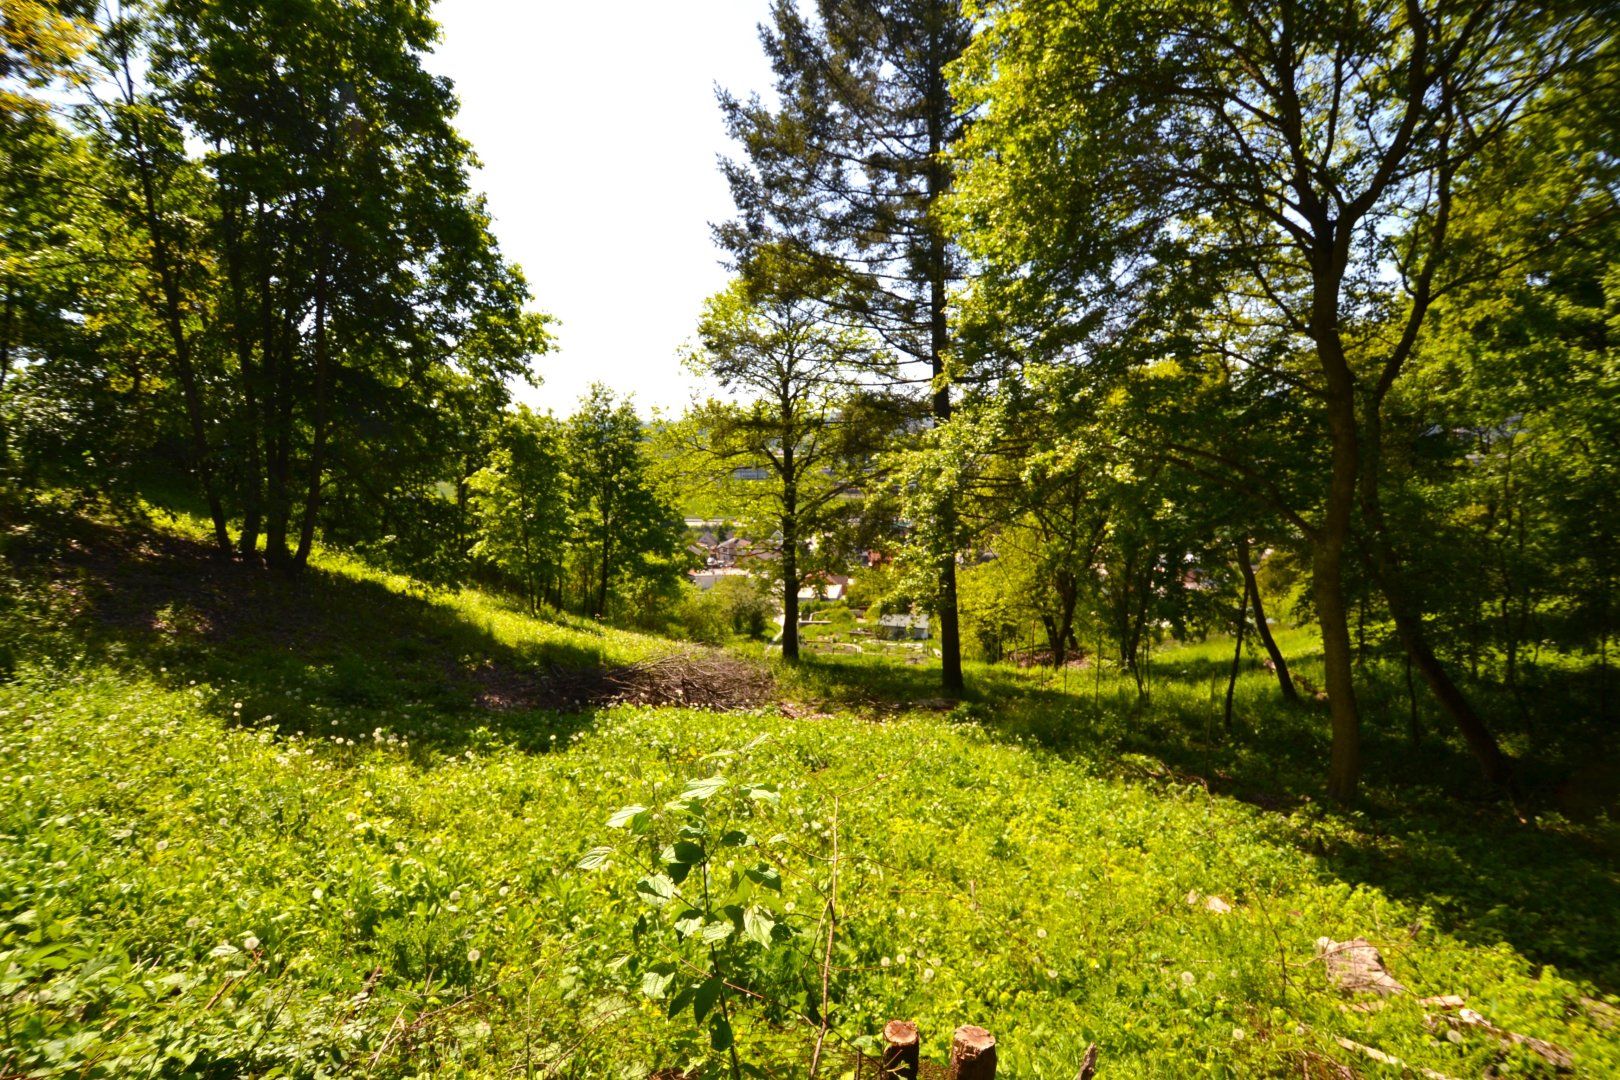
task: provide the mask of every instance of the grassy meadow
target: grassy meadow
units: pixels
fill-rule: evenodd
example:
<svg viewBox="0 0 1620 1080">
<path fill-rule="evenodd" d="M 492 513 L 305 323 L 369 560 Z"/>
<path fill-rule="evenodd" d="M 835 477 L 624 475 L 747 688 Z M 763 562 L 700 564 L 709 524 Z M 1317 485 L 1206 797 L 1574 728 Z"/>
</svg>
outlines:
<svg viewBox="0 0 1620 1080">
<path fill-rule="evenodd" d="M 1433 721 L 1413 748 L 1399 678 L 1369 702 L 1369 793 L 1361 811 L 1332 813 L 1317 802 L 1327 719 L 1313 708 L 1285 709 L 1266 670 L 1245 667 L 1232 731 L 1219 718 L 1230 641 L 1188 645 L 1155 656 L 1148 702 L 1112 672 L 972 668 L 973 700 L 945 708 L 928 667 L 826 656 L 777 674 L 774 703 L 732 712 L 621 705 L 538 706 L 525 690 L 557 672 L 639 662 L 682 646 L 574 620 L 540 619 L 477 591 L 441 592 L 326 554 L 298 581 L 208 560 L 173 520 L 159 532 L 70 519 L 6 536 L 0 716 L 0 1076 L 527 1077 L 806 1076 L 821 1040 L 820 1075 L 850 1076 L 888 1018 L 917 1020 L 928 1058 L 943 1061 L 954 1026 L 979 1022 L 1000 1038 L 1002 1075 L 1071 1079 L 1093 1043 L 1105 1077 L 1544 1076 L 1558 1067 L 1509 1031 L 1569 1054 L 1577 1076 L 1620 1075 L 1620 866 L 1608 817 L 1492 800 Z M 1314 942 L 1370 939 L 1407 991 L 1372 1004 L 1334 988 Z M 1452 1021 L 1438 995 L 1460 995 L 1495 1031 Z M 1309 671 L 1310 634 L 1297 632 L 1283 646 Z"/>
</svg>

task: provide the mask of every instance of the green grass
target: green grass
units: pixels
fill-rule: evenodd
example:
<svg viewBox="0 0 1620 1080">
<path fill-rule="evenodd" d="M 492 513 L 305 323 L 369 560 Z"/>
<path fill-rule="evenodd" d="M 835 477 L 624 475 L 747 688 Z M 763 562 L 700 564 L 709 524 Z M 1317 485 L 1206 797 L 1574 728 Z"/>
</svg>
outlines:
<svg viewBox="0 0 1620 1080">
<path fill-rule="evenodd" d="M 1476 788 L 1460 753 L 1439 737 L 1410 752 L 1397 696 L 1370 706 L 1368 805 L 1345 816 L 1317 805 L 1323 717 L 1280 706 L 1263 670 L 1239 681 L 1239 727 L 1224 733 L 1213 696 L 1228 654 L 1219 642 L 1161 655 L 1147 705 L 1124 680 L 974 668 L 975 699 L 949 712 L 932 708 L 934 671 L 866 660 L 817 660 L 781 677 L 792 706 L 728 714 L 624 707 L 573 713 L 484 707 L 480 674 L 623 662 L 672 650 L 671 643 L 575 622 L 540 622 L 480 593 L 436 593 L 328 555 L 299 583 L 189 560 L 184 549 L 79 525 L 68 539 L 11 544 L 13 674 L 0 693 L 0 1074 L 77 1076 L 633 1076 L 710 1059 L 705 1076 L 725 1075 L 706 1034 L 641 992 L 653 964 L 715 962 L 666 930 L 682 905 L 651 906 L 637 887 L 685 817 L 665 806 L 692 778 L 728 779 L 703 809 L 707 835 L 743 829 L 753 843 L 709 848 L 712 886 L 780 924 L 769 948 L 732 933 L 717 954 L 733 981 L 766 999 L 729 1001 L 740 1055 L 772 1076 L 803 1077 L 814 1041 L 834 850 L 839 920 L 831 966 L 834 1077 L 891 1016 L 918 1019 L 936 1061 L 956 1024 L 979 1022 L 999 1035 L 1005 1076 L 1069 1078 L 1092 1041 L 1109 1076 L 1323 1076 L 1329 1060 L 1366 1075 L 1398 1075 L 1338 1046 L 1340 1036 L 1452 1076 L 1545 1074 L 1544 1062 L 1472 1030 L 1458 1044 L 1426 1031 L 1416 996 L 1459 993 L 1494 1024 L 1571 1050 L 1584 1077 L 1620 1073 L 1620 1035 L 1581 1001 L 1620 991 L 1620 893 L 1611 828 L 1544 813 L 1524 826 Z M 1410 994 L 1363 1013 L 1330 987 L 1312 945 L 1321 936 L 1372 938 Z M 625 804 L 652 807 L 639 840 L 606 823 Z M 740 874 L 763 864 L 781 874 L 780 894 Z M 604 869 L 576 866 L 597 845 L 615 848 Z M 1227 915 L 1187 901 L 1191 892 L 1231 902 Z M 779 800 L 747 798 L 748 784 L 774 785 Z"/>
</svg>

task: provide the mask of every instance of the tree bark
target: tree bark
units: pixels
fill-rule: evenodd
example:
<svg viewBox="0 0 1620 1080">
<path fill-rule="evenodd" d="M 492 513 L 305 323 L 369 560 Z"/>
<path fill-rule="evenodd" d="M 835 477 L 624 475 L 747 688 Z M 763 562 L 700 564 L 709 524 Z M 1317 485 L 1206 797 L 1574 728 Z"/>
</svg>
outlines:
<svg viewBox="0 0 1620 1080">
<path fill-rule="evenodd" d="M 1329 700 L 1332 739 L 1327 790 L 1332 800 L 1345 805 L 1356 799 L 1361 764 L 1359 716 L 1355 694 L 1352 651 L 1343 586 L 1343 555 L 1349 536 L 1360 458 L 1351 378 L 1338 343 L 1336 326 L 1329 335 L 1318 339 L 1318 352 L 1332 354 L 1323 364 L 1328 370 L 1328 414 L 1332 445 L 1332 464 L 1322 523 L 1317 532 L 1313 562 L 1313 581 L 1324 652 L 1324 681 Z"/>
<path fill-rule="evenodd" d="M 1454 721 L 1490 784 L 1510 786 L 1513 768 L 1489 729 L 1436 656 L 1427 639 L 1419 611 L 1404 587 L 1402 568 L 1383 515 L 1380 494 L 1382 433 L 1379 397 L 1371 395 L 1362 423 L 1366 434 L 1366 460 L 1360 480 L 1361 507 L 1367 530 L 1372 573 L 1391 611 L 1402 646 L 1445 713 Z"/>
<path fill-rule="evenodd" d="M 1290 703 L 1298 702 L 1299 696 L 1285 659 L 1270 630 L 1253 566 L 1249 539 L 1242 536 L 1237 545 L 1239 566 L 1244 578 L 1250 604 L 1254 613 L 1257 633 L 1273 664 L 1283 698 Z"/>
<path fill-rule="evenodd" d="M 945 355 L 949 345 L 947 313 L 948 251 L 942 223 L 935 218 L 940 201 L 949 193 L 950 177 L 945 158 L 947 147 L 945 129 L 951 110 L 949 90 L 945 81 L 942 62 L 933 62 L 940 52 L 939 27 L 935 27 L 930 39 L 931 53 L 926 97 L 929 162 L 926 175 L 926 194 L 928 211 L 929 347 L 933 385 L 932 411 L 936 424 L 944 427 L 952 417 L 951 390 L 946 380 Z M 965 690 L 961 651 L 956 557 L 953 549 L 940 562 L 938 608 L 942 665 L 942 689 L 949 697 L 960 697 Z M 957 525 L 952 500 L 941 508 L 943 531 L 953 544 Z"/>
<path fill-rule="evenodd" d="M 11 373 L 12 355 L 12 331 L 14 323 L 16 298 L 14 291 L 7 285 L 3 313 L 0 317 L 0 395 L 2 395 Z M 0 396 L 0 475 L 9 470 L 9 430 L 5 424 L 5 414 L 3 406 L 3 396 Z"/>
<path fill-rule="evenodd" d="M 1063 570 L 1057 576 L 1053 589 L 1060 605 L 1056 619 L 1043 616 L 1048 636 L 1054 670 L 1062 670 L 1067 662 L 1069 650 L 1074 637 L 1073 626 L 1078 597 L 1078 592 L 1071 574 Z"/>
<path fill-rule="evenodd" d="M 261 441 L 258 389 L 258 373 L 254 365 L 252 340 L 247 329 L 247 298 L 243 281 L 244 273 L 240 227 L 230 193 L 222 188 L 221 194 L 227 276 L 232 305 L 233 335 L 238 358 L 238 377 L 242 394 L 242 418 L 245 446 L 245 472 L 241 479 L 241 495 L 243 503 L 243 522 L 237 549 L 243 559 L 256 559 L 262 516 L 263 475 L 264 465 Z"/>
<path fill-rule="evenodd" d="M 965 1024 L 954 1032 L 949 1075 L 952 1080 L 994 1080 L 997 1069 L 997 1054 L 995 1037 L 985 1029 Z"/>
<path fill-rule="evenodd" d="M 315 376 L 312 409 L 313 436 L 308 466 L 307 489 L 298 545 L 293 558 L 293 566 L 300 569 L 306 566 L 312 547 L 316 521 L 319 510 L 329 421 L 330 366 L 329 345 L 327 332 L 329 279 L 324 269 L 318 277 L 316 289 L 315 324 Z"/>
<path fill-rule="evenodd" d="M 917 1080 L 920 1064 L 920 1040 L 917 1025 L 908 1021 L 890 1020 L 883 1031 L 884 1047 L 880 1063 L 879 1076 L 885 1080 Z"/>
<path fill-rule="evenodd" d="M 294 336 L 290 330 L 283 330 L 284 342 L 276 351 L 277 357 L 273 400 L 267 404 L 267 410 L 272 421 L 267 476 L 266 559 L 273 566 L 286 568 L 290 559 L 287 541 L 291 510 L 291 446 L 293 419 L 292 367 L 291 344 Z"/>
<path fill-rule="evenodd" d="M 217 487 L 209 445 L 200 387 L 193 361 L 190 338 L 185 331 L 181 289 L 158 205 L 153 168 L 136 107 L 132 76 L 124 56 L 125 96 L 130 113 L 136 167 L 142 194 L 144 214 L 153 261 L 164 303 L 164 322 L 171 339 L 176 375 L 182 390 L 182 397 L 190 435 L 192 458 L 212 521 L 216 547 L 227 556 L 232 550 L 227 519 Z"/>
<path fill-rule="evenodd" d="M 797 664 L 800 658 L 798 626 L 799 616 L 798 534 L 796 467 L 790 431 L 781 448 L 781 472 L 784 485 L 782 511 L 780 523 L 783 535 L 782 559 L 783 601 L 783 620 L 782 657 L 788 664 Z"/>
<path fill-rule="evenodd" d="M 611 573 L 612 523 L 611 506 L 612 492 L 604 492 L 601 551 L 601 558 L 594 615 L 598 618 L 605 618 Z"/>
<path fill-rule="evenodd" d="M 1415 749 L 1420 745 L 1422 733 L 1420 724 L 1417 701 L 1412 669 L 1412 661 L 1409 654 L 1405 659 L 1404 672 L 1409 704 L 1409 720 L 1408 731 L 1410 744 Z"/>
</svg>

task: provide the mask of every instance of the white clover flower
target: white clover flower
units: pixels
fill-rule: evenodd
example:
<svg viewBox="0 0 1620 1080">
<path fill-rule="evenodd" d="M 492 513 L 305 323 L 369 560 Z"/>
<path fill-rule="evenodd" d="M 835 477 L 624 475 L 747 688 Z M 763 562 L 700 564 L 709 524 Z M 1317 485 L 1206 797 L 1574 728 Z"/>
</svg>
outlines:
<svg viewBox="0 0 1620 1080">
<path fill-rule="evenodd" d="M 1183 971 L 1180 975 L 1180 980 L 1183 986 L 1187 988 L 1193 987 L 1196 982 L 1196 977 L 1189 971 Z"/>
<path fill-rule="evenodd" d="M 324 898 L 324 890 L 319 886 L 315 886 L 311 891 L 311 896 L 313 900 L 318 902 Z"/>
<path fill-rule="evenodd" d="M 935 977 L 935 970 L 931 968 L 926 968 L 922 974 L 922 980 L 925 982 L 931 982 Z"/>
<path fill-rule="evenodd" d="M 1038 928 L 1035 935 L 1040 939 L 1046 939 L 1048 936 L 1048 931 L 1044 928 Z"/>
<path fill-rule="evenodd" d="M 155 846 L 157 851 L 163 851 L 167 849 L 168 845 L 168 840 L 158 840 Z"/>
<path fill-rule="evenodd" d="M 468 961 L 473 964 L 477 964 L 481 959 L 481 951 L 476 948 L 472 948 L 467 955 Z"/>
<path fill-rule="evenodd" d="M 890 957 L 884 955 L 880 960 L 880 966 L 885 969 L 890 967 L 892 962 Z"/>
<path fill-rule="evenodd" d="M 251 952 L 259 949 L 260 941 L 254 934 L 249 934 L 244 937 L 243 942 L 244 948 Z"/>
</svg>

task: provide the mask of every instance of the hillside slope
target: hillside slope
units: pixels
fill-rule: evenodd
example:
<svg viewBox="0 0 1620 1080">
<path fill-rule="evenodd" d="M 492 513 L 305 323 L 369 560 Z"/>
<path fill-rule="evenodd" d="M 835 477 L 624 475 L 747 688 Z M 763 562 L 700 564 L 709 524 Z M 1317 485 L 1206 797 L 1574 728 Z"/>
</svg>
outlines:
<svg viewBox="0 0 1620 1080">
<path fill-rule="evenodd" d="M 1077 700 L 1009 695 L 949 713 L 891 708 L 827 712 L 801 701 L 723 712 L 617 705 L 549 709 L 512 692 L 555 671 L 632 664 L 678 646 L 583 624 L 539 622 L 479 594 L 442 595 L 329 558 L 310 579 L 292 583 L 198 559 L 174 536 L 88 530 L 53 548 L 13 546 L 12 677 L 0 686 L 0 1070 L 9 1075 L 634 1076 L 708 1060 L 706 1075 L 729 1075 L 731 1051 L 713 1049 L 723 1015 L 740 1061 L 773 1076 L 805 1076 L 827 994 L 827 1052 L 837 1076 L 891 1016 L 916 1019 L 936 1060 L 957 1023 L 981 1023 L 1001 1037 L 1004 1076 L 1071 1078 L 1088 1043 L 1098 1044 L 1106 1076 L 1396 1075 L 1341 1039 L 1450 1076 L 1550 1074 L 1546 1053 L 1453 1020 L 1418 998 L 1459 994 L 1492 1024 L 1568 1051 L 1580 1076 L 1620 1073 L 1614 925 L 1620 878 L 1602 832 L 1557 823 L 1466 841 L 1480 821 L 1439 837 L 1327 814 L 1300 799 L 1270 810 L 1179 780 L 1165 763 L 1126 751 L 1142 718 L 1102 719 Z M 1372 939 L 1407 992 L 1367 1009 L 1333 988 L 1314 944 L 1321 937 Z M 729 984 L 695 1025 L 691 989 L 719 968 Z M 1038 723 L 1090 738 L 1041 738 Z"/>
</svg>

